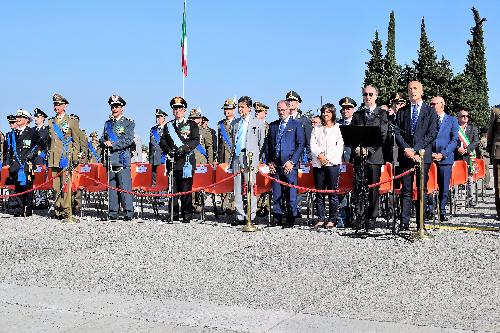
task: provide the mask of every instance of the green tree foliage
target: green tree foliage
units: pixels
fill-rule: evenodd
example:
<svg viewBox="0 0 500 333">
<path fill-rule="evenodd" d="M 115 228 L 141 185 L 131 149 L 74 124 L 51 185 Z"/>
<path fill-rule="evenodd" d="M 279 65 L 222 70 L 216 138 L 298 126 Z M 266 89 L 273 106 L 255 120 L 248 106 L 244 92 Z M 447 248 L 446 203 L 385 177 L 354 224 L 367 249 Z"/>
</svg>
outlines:
<svg viewBox="0 0 500 333">
<path fill-rule="evenodd" d="M 407 89 L 409 82 L 417 79 L 416 74 L 415 68 L 411 65 L 405 64 L 403 68 L 401 69 L 401 73 L 398 82 L 398 91 L 407 94 Z"/>
<path fill-rule="evenodd" d="M 382 54 L 382 43 L 379 38 L 378 31 L 375 31 L 375 36 L 373 41 L 371 41 L 372 49 L 368 50 L 371 56 L 370 61 L 366 62 L 367 66 L 365 73 L 364 86 L 368 85 L 372 85 L 376 87 L 380 90 L 384 83 L 384 60 Z"/>
<path fill-rule="evenodd" d="M 386 53 L 384 59 L 384 84 L 380 88 L 380 95 L 379 100 L 381 101 L 380 104 L 384 103 L 388 103 L 390 98 L 391 94 L 397 92 L 399 87 L 398 81 L 401 73 L 401 67 L 397 64 L 396 60 L 395 47 L 395 18 L 394 11 L 391 11 L 389 20 L 388 31 L 388 37 L 386 45 Z"/>
<path fill-rule="evenodd" d="M 420 44 L 418 52 L 418 60 L 413 62 L 414 64 L 417 80 L 421 82 L 424 88 L 424 101 L 436 95 L 438 88 L 435 79 L 435 73 L 438 67 L 436 53 L 435 49 L 429 40 L 425 28 L 425 20 L 422 16 L 421 27 Z"/>
<path fill-rule="evenodd" d="M 470 110 L 472 119 L 478 126 L 483 127 L 487 125 L 490 110 L 488 100 L 488 93 L 489 91 L 486 73 L 486 65 L 484 39 L 483 24 L 486 20 L 486 18 L 481 18 L 477 9 L 473 7 L 472 9 L 475 25 L 470 29 L 472 38 L 466 42 L 470 47 L 464 71 L 464 74 L 470 78 L 470 81 L 474 82 L 474 87 L 473 91 L 474 99 L 473 104 L 467 105 Z"/>
</svg>

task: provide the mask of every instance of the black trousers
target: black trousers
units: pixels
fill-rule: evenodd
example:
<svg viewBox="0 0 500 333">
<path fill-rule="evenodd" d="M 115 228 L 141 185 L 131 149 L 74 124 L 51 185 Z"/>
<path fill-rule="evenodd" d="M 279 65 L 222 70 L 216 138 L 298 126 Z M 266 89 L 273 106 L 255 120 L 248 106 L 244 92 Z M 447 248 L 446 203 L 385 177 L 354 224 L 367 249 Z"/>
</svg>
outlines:
<svg viewBox="0 0 500 333">
<path fill-rule="evenodd" d="M 379 186 L 373 187 L 369 189 L 369 218 L 377 218 L 379 214 Z M 373 184 L 379 182 L 381 177 L 381 165 L 371 164 L 366 164 L 366 174 L 368 181 L 368 185 Z"/>
<path fill-rule="evenodd" d="M 339 164 L 334 166 L 328 166 L 320 168 L 314 167 L 314 180 L 317 189 L 322 189 L 333 190 L 338 189 L 340 170 Z M 319 193 L 315 193 L 315 204 L 319 222 L 337 222 L 339 201 L 337 194 L 328 194 L 329 204 L 329 211 L 328 218 L 326 218 L 325 207 L 325 194 Z"/>
<path fill-rule="evenodd" d="M 181 216 L 183 219 L 190 220 L 192 219 L 192 209 L 193 211 L 192 202 L 192 194 L 184 195 L 178 197 L 173 197 L 174 209 L 174 218 Z M 194 169 L 190 178 L 183 178 L 183 170 L 173 170 L 173 193 L 192 191 Z M 181 215 L 179 212 L 178 198 L 180 198 L 182 208 Z"/>
<path fill-rule="evenodd" d="M 401 225 L 409 225 L 411 212 L 413 190 L 414 172 L 402 177 L 402 208 Z M 430 164 L 424 164 L 424 201 L 427 197 L 427 185 L 428 175 Z M 416 211 L 417 223 L 417 227 L 419 224 L 420 210 L 420 206 L 419 202 L 420 198 L 417 195 L 417 207 Z M 420 172 L 417 168 L 415 171 L 417 184 L 416 185 L 418 194 L 420 186 Z M 401 172 L 407 171 L 413 167 L 413 166 L 402 167 Z M 425 201 L 424 203 L 424 210 L 425 208 Z"/>
<path fill-rule="evenodd" d="M 33 192 L 31 192 L 20 196 L 12 197 L 12 213 L 15 215 L 31 216 L 33 211 Z M 18 172 L 16 171 L 10 173 L 10 177 L 14 182 L 15 188 L 14 193 L 20 193 L 30 189 L 33 187 L 33 175 L 25 173 L 26 177 L 26 185 L 22 186 L 17 180 L 18 176 Z"/>
</svg>

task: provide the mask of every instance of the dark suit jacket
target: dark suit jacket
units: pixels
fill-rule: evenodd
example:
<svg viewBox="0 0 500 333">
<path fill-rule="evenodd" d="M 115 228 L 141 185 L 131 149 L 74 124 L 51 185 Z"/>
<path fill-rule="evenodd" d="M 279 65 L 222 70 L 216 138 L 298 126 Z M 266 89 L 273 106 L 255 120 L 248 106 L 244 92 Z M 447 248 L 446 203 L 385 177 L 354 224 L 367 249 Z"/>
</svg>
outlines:
<svg viewBox="0 0 500 333">
<path fill-rule="evenodd" d="M 432 162 L 432 146 L 437 136 L 438 118 L 434 108 L 423 102 L 416 125 L 415 135 L 412 135 L 411 130 L 411 104 L 408 104 L 397 112 L 396 119 L 396 125 L 397 127 L 395 131 L 396 141 L 399 147 L 398 158 L 400 165 L 404 167 L 413 166 L 415 163 L 404 155 L 404 148 L 412 148 L 417 152 L 422 149 L 425 149 L 424 163 L 429 164 Z"/>
<path fill-rule="evenodd" d="M 302 115 L 302 111 L 298 110 L 295 120 L 301 123 L 304 129 L 305 141 L 304 149 L 305 149 L 307 155 L 308 161 L 312 160 L 310 145 L 312 130 L 312 124 L 310 119 Z M 301 162 L 302 160 L 302 156 L 300 160 Z"/>
<path fill-rule="evenodd" d="M 478 146 L 480 141 L 479 137 L 478 132 L 475 126 L 471 124 L 467 124 L 465 132 L 470 141 L 470 144 L 466 147 L 467 152 L 463 155 L 459 154 L 456 148 L 455 153 L 455 160 L 464 160 L 469 163 L 470 157 L 470 153 L 475 151 Z M 461 143 L 459 138 L 458 141 L 457 148 L 461 146 Z"/>
<path fill-rule="evenodd" d="M 351 155 L 352 147 L 350 146 L 344 145 L 344 149 L 342 159 L 343 162 L 348 163 L 349 163 L 351 159 Z M 339 126 L 349 126 L 350 124 L 351 123 L 347 124 L 344 119 L 340 119 L 336 122 L 338 122 Z M 352 119 L 351 120 L 352 122 Z"/>
<path fill-rule="evenodd" d="M 195 169 L 196 165 L 194 150 L 200 143 L 199 127 L 193 120 L 184 120 L 186 121 L 178 126 L 175 124 L 175 120 L 168 122 L 173 123 L 173 126 L 176 132 L 183 144 L 181 147 L 176 147 L 172 138 L 168 132 L 168 123 L 164 127 L 160 142 L 160 145 L 165 154 L 172 156 L 174 159 L 174 170 L 182 170 L 187 157 L 189 154 L 189 161 L 193 167 L 193 171 Z M 186 137 L 182 135 L 187 133 Z M 168 167 L 171 163 L 167 163 Z M 182 129 L 185 132 L 181 132 Z"/>
<path fill-rule="evenodd" d="M 381 131 L 380 129 L 382 143 L 385 143 L 387 137 L 388 127 L 387 112 L 381 109 L 377 106 L 374 110 L 372 116 L 367 116 L 366 109 L 362 109 L 354 113 L 352 118 L 351 125 L 364 126 L 375 126 L 380 127 Z M 380 165 L 384 164 L 383 145 L 379 147 L 368 147 L 368 153 L 367 164 L 371 164 Z"/>
<path fill-rule="evenodd" d="M 459 126 L 458 122 L 456 118 L 449 115 L 445 114 L 442 122 L 437 133 L 436 139 L 433 145 L 432 152 L 435 153 L 439 153 L 443 154 L 443 160 L 436 162 L 440 165 L 449 165 L 454 163 L 454 153 L 457 146 L 458 140 L 458 134 Z M 438 121 L 439 123 L 439 116 Z"/>
<path fill-rule="evenodd" d="M 269 130 L 267 144 L 267 163 L 273 162 L 278 166 L 282 166 L 289 160 L 294 163 L 294 168 L 297 168 L 302 156 L 305 144 L 305 136 L 303 127 L 300 122 L 290 118 L 285 127 L 283 135 L 281 139 L 281 147 L 279 157 L 276 151 L 277 137 L 279 131 L 280 119 L 273 122 L 269 125 Z"/>
<path fill-rule="evenodd" d="M 40 141 L 40 137 L 38 131 L 30 127 L 26 127 L 23 132 L 19 135 L 15 134 L 16 142 L 16 148 L 19 159 L 19 161 L 15 156 L 12 143 L 10 146 L 6 146 L 4 151 L 6 152 L 6 159 L 5 164 L 10 166 L 10 172 L 17 172 L 20 168 L 20 162 L 26 166 L 28 161 L 33 163 L 36 155 L 36 148 Z M 7 135 L 11 135 L 10 131 Z M 6 145 L 8 140 L 6 139 Z"/>
</svg>

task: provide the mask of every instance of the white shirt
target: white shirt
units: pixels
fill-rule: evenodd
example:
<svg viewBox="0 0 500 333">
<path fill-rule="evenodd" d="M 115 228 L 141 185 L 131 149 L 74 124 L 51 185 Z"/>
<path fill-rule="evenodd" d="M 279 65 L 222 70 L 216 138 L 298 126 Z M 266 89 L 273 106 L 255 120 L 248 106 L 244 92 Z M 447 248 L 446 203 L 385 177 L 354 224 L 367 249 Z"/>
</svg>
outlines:
<svg viewBox="0 0 500 333">
<path fill-rule="evenodd" d="M 413 122 L 413 111 L 414 105 L 417 105 L 417 116 L 416 114 L 417 119 L 418 119 L 422 104 L 423 104 L 423 102 L 422 100 L 420 101 L 419 102 L 415 104 L 416 103 L 411 103 L 410 114 L 412 122 Z"/>
<path fill-rule="evenodd" d="M 374 106 L 370 107 L 366 107 L 367 112 L 371 114 L 371 112 L 372 114 L 377 106 L 376 103 Z"/>
<path fill-rule="evenodd" d="M 312 132 L 310 146 L 311 144 L 312 161 L 313 167 L 321 167 L 321 163 L 319 162 L 318 157 L 322 152 L 330 162 L 326 165 L 329 166 L 338 165 L 342 163 L 342 158 L 344 147 L 344 142 L 341 133 L 339 124 L 336 124 L 329 128 L 322 126 L 315 127 Z"/>
<path fill-rule="evenodd" d="M 443 121 L 445 114 L 445 112 L 444 112 L 440 115 L 438 115 L 439 119 L 439 125 L 441 125 Z"/>
</svg>

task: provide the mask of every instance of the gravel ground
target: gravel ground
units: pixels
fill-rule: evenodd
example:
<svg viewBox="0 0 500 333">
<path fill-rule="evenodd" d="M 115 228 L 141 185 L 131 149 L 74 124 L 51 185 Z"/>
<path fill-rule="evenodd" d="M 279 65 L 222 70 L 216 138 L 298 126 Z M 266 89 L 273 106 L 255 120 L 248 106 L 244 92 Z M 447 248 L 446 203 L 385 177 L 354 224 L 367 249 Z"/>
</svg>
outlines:
<svg viewBox="0 0 500 333">
<path fill-rule="evenodd" d="M 224 223 L 160 224 L 150 219 L 142 223 L 123 222 L 111 223 L 88 218 L 77 224 L 63 224 L 45 217 L 15 218 L 0 214 L 0 281 L 16 285 L 52 287 L 103 293 L 121 293 L 148 298 L 211 302 L 221 305 L 290 311 L 307 314 L 472 330 L 500 332 L 500 232 L 437 230 L 432 232 L 434 238 L 423 241 L 412 241 L 405 237 L 393 236 L 386 230 L 380 229 L 369 237 L 359 238 L 350 230 L 327 232 L 293 229 L 265 228 L 255 233 L 244 233 Z M 493 212 L 491 192 L 477 208 L 461 211 L 451 224 L 473 226 L 500 226 L 492 217 Z"/>
</svg>

